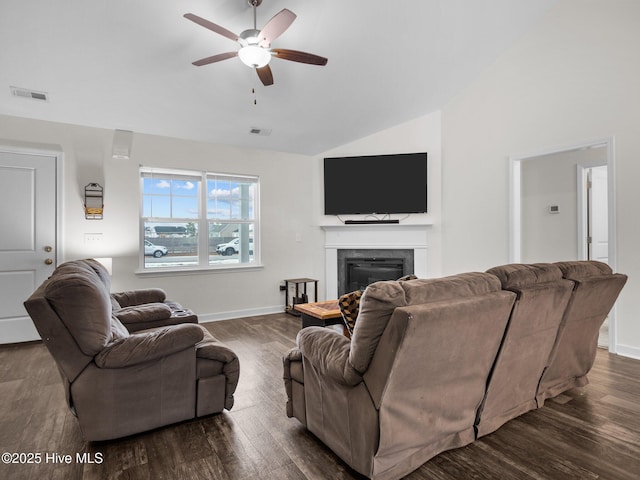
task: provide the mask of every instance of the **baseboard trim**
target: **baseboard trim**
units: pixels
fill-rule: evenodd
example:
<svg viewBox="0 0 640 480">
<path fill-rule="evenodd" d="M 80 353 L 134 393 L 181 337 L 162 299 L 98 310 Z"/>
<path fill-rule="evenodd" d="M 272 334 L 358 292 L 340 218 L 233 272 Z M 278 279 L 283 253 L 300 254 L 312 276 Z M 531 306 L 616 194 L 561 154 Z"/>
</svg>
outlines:
<svg viewBox="0 0 640 480">
<path fill-rule="evenodd" d="M 265 307 L 249 309 L 203 314 L 198 314 L 199 323 L 205 323 L 247 317 L 280 313 L 284 313 L 284 306 L 279 306 Z"/>
<path fill-rule="evenodd" d="M 616 354 L 627 357 L 640 360 L 640 348 L 632 346 L 626 345 L 622 345 L 618 344 L 616 347 Z"/>
</svg>

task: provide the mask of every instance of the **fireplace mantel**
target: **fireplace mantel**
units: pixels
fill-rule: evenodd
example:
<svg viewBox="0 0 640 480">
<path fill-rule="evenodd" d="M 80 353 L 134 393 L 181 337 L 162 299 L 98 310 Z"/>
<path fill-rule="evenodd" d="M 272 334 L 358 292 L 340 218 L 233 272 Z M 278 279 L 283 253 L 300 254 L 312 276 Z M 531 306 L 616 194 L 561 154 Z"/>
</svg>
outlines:
<svg viewBox="0 0 640 480">
<path fill-rule="evenodd" d="M 325 247 L 326 299 L 333 299 L 338 297 L 338 249 L 414 249 L 414 272 L 420 278 L 427 278 L 427 236 L 430 225 L 426 224 L 405 224 L 401 224 L 329 225 L 321 225 L 325 232 Z"/>
</svg>

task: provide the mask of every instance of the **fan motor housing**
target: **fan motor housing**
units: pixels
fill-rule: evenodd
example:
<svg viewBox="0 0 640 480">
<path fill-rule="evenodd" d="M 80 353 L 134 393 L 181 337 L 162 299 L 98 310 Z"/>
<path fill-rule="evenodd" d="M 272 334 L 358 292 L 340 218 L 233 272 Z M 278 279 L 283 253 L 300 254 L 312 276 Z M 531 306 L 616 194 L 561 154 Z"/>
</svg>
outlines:
<svg viewBox="0 0 640 480">
<path fill-rule="evenodd" d="M 260 36 L 260 30 L 254 29 L 249 29 L 242 32 L 238 35 L 238 41 L 242 46 L 253 45 L 257 45 L 260 41 L 259 34 Z"/>
</svg>

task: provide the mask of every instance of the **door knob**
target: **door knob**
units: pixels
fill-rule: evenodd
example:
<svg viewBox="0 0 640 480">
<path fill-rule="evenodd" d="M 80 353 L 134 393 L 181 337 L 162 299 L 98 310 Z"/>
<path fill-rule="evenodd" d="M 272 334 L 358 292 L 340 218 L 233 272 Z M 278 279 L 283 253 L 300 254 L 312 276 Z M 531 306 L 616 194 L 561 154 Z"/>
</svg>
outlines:
<svg viewBox="0 0 640 480">
<path fill-rule="evenodd" d="M 52 251 L 52 247 L 50 246 L 45 246 L 44 249 L 45 252 L 50 252 Z"/>
<path fill-rule="evenodd" d="M 53 264 L 53 260 L 49 258 L 45 259 L 44 263 L 47 265 L 49 265 Z"/>
</svg>

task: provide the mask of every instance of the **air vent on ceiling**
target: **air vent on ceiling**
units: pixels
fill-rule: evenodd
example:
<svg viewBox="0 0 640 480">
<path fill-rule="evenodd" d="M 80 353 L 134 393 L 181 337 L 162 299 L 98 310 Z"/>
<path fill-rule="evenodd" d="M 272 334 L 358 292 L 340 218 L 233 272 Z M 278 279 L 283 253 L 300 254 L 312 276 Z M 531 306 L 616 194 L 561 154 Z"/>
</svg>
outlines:
<svg viewBox="0 0 640 480">
<path fill-rule="evenodd" d="M 13 96 L 41 101 L 48 101 L 48 93 L 44 92 L 35 91 L 23 88 L 10 86 L 10 89 Z"/>
<path fill-rule="evenodd" d="M 251 127 L 250 130 L 250 134 L 264 136 L 269 136 L 273 130 L 269 129 L 255 127 Z"/>
</svg>

